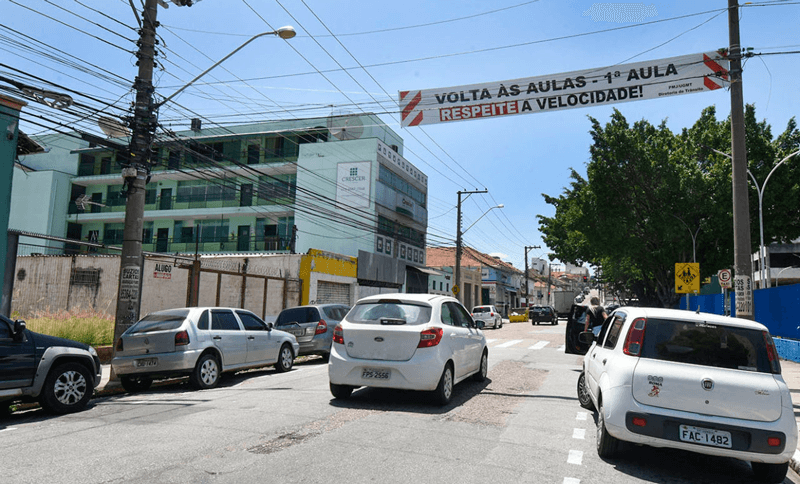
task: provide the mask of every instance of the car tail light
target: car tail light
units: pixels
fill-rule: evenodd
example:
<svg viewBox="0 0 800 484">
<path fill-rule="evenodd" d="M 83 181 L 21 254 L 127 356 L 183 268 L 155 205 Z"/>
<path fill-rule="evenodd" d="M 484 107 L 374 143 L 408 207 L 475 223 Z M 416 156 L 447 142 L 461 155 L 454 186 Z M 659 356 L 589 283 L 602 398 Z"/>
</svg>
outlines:
<svg viewBox="0 0 800 484">
<path fill-rule="evenodd" d="M 333 343 L 344 344 L 343 334 L 343 330 L 341 326 L 342 325 L 337 325 L 334 330 L 333 335 Z"/>
<path fill-rule="evenodd" d="M 780 447 L 782 442 L 780 437 L 769 437 L 767 440 L 768 445 L 771 447 Z"/>
<path fill-rule="evenodd" d="M 647 423 L 645 418 L 638 417 L 634 417 L 632 420 L 633 425 L 641 427 L 646 427 Z"/>
<path fill-rule="evenodd" d="M 185 330 L 180 332 L 176 333 L 175 338 L 175 346 L 185 346 L 189 344 L 190 342 L 188 331 Z"/>
<path fill-rule="evenodd" d="M 633 321 L 629 330 L 623 347 L 623 351 L 626 355 L 635 356 L 639 356 L 643 342 L 646 323 L 646 318 L 638 318 Z"/>
<path fill-rule="evenodd" d="M 120 352 L 124 351 L 123 346 L 123 339 L 120 337 L 117 342 L 116 346 L 115 351 Z"/>
<path fill-rule="evenodd" d="M 778 356 L 774 341 L 767 331 L 763 331 L 762 333 L 765 343 L 767 350 L 767 354 L 771 369 L 772 373 L 780 373 L 780 370 Z"/>
<path fill-rule="evenodd" d="M 420 333 L 420 341 L 417 348 L 423 348 L 437 346 L 440 342 L 442 338 L 443 334 L 443 328 L 430 328 L 432 329 L 425 330 Z"/>
<path fill-rule="evenodd" d="M 493 312 L 490 312 L 490 317 L 493 317 L 494 316 Z"/>
<path fill-rule="evenodd" d="M 327 324 L 324 320 L 320 320 L 316 326 L 315 335 L 323 334 L 327 332 L 328 326 L 327 328 Z"/>
</svg>

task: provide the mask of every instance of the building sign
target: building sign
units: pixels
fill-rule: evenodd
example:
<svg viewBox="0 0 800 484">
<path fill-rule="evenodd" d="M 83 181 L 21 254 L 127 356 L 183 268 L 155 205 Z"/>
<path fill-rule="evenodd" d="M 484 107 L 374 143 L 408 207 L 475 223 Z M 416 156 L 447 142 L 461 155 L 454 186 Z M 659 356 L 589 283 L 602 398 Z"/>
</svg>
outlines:
<svg viewBox="0 0 800 484">
<path fill-rule="evenodd" d="M 502 116 L 509 116 L 611 104 L 716 90 L 727 86 L 729 62 L 720 52 L 707 52 L 656 60 L 490 83 L 411 91 L 401 91 L 399 95 L 402 127 Z"/>
<path fill-rule="evenodd" d="M 155 263 L 155 269 L 153 274 L 154 278 L 159 279 L 171 279 L 171 272 L 173 267 L 171 264 Z"/>
<path fill-rule="evenodd" d="M 397 191 L 396 196 L 396 206 L 395 210 L 408 216 L 413 217 L 415 212 L 415 204 L 414 200 L 410 197 Z"/>
<path fill-rule="evenodd" d="M 355 162 L 340 163 L 337 165 L 336 198 L 337 203 L 343 206 L 351 207 L 368 208 L 370 204 L 371 170 L 371 162 L 367 161 Z"/>
</svg>

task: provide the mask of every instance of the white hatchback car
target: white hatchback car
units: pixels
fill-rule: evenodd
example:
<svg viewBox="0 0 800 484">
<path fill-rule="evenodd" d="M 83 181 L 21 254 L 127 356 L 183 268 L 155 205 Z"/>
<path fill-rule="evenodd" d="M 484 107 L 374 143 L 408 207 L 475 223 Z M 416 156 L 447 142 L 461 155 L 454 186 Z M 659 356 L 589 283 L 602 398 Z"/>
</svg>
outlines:
<svg viewBox="0 0 800 484">
<path fill-rule="evenodd" d="M 789 461 L 796 449 L 798 434 L 790 392 L 781 375 L 779 360 L 773 340 L 765 326 L 748 320 L 680 310 L 624 307 L 616 310 L 605 322 L 598 336 L 590 332 L 580 333 L 581 342 L 592 344 L 583 361 L 583 370 L 578 381 L 578 398 L 583 407 L 597 410 L 597 452 L 602 457 L 613 457 L 621 441 L 658 447 L 676 448 L 703 454 L 731 457 L 749 461 L 757 478 L 766 482 L 783 482 Z"/>
<path fill-rule="evenodd" d="M 465 308 L 453 297 L 425 294 L 383 294 L 360 299 L 334 331 L 333 342 L 328 368 L 331 392 L 335 398 L 348 398 L 354 389 L 362 386 L 429 391 L 434 391 L 438 403 L 445 405 L 451 400 L 454 385 L 471 376 L 478 382 L 486 378 L 488 366 L 488 353 L 485 336 L 481 330 L 483 321 L 475 322 Z"/>
</svg>

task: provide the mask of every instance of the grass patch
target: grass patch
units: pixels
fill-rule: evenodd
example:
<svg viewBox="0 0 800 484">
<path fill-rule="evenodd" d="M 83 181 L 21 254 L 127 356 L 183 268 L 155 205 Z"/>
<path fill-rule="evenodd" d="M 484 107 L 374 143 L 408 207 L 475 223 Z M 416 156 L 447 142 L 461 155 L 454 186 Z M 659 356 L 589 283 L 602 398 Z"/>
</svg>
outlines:
<svg viewBox="0 0 800 484">
<path fill-rule="evenodd" d="M 113 344 L 114 328 L 114 317 L 94 310 L 75 309 L 70 311 L 62 310 L 54 312 L 40 311 L 24 319 L 28 329 L 35 332 L 68 339 L 84 343 L 93 346 L 103 346 Z M 20 319 L 19 314 L 14 314 L 11 319 Z"/>
</svg>

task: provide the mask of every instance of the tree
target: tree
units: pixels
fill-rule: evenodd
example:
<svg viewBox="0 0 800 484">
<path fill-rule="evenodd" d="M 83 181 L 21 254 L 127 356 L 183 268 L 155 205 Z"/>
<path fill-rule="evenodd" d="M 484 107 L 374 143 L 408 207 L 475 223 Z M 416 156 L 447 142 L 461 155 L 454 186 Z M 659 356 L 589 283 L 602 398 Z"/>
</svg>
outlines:
<svg viewBox="0 0 800 484">
<path fill-rule="evenodd" d="M 701 277 L 731 265 L 733 259 L 731 161 L 713 151 L 728 152 L 730 145 L 730 120 L 717 121 L 715 108 L 705 108 L 696 124 L 675 136 L 663 120 L 657 127 L 642 119 L 631 126 L 617 109 L 604 127 L 590 116 L 592 141 L 586 179 L 571 168 L 571 184 L 558 198 L 543 194 L 545 201 L 555 207 L 554 217 L 538 216 L 544 241 L 558 259 L 578 264 L 587 263 L 602 268 L 603 281 L 611 290 L 634 293 L 642 305 L 673 307 L 681 296 L 674 292 L 674 263 L 692 261 L 693 255 L 701 265 Z M 781 136 L 773 142 L 769 125 L 756 121 L 754 106 L 747 106 L 745 119 L 748 139 L 748 158 L 752 171 L 761 184 L 781 153 L 788 153 L 799 145 L 800 136 L 793 119 Z M 765 223 L 765 240 L 786 240 L 800 236 L 800 188 L 797 176 L 786 177 L 771 187 L 770 197 L 765 196 L 764 204 L 770 203 L 771 224 Z M 783 225 L 777 214 L 787 211 L 787 203 L 791 203 L 790 220 Z M 786 174 L 800 174 L 800 163 L 796 163 Z M 757 218 L 757 195 L 750 207 Z M 758 227 L 755 223 L 754 250 L 758 244 Z"/>
</svg>

